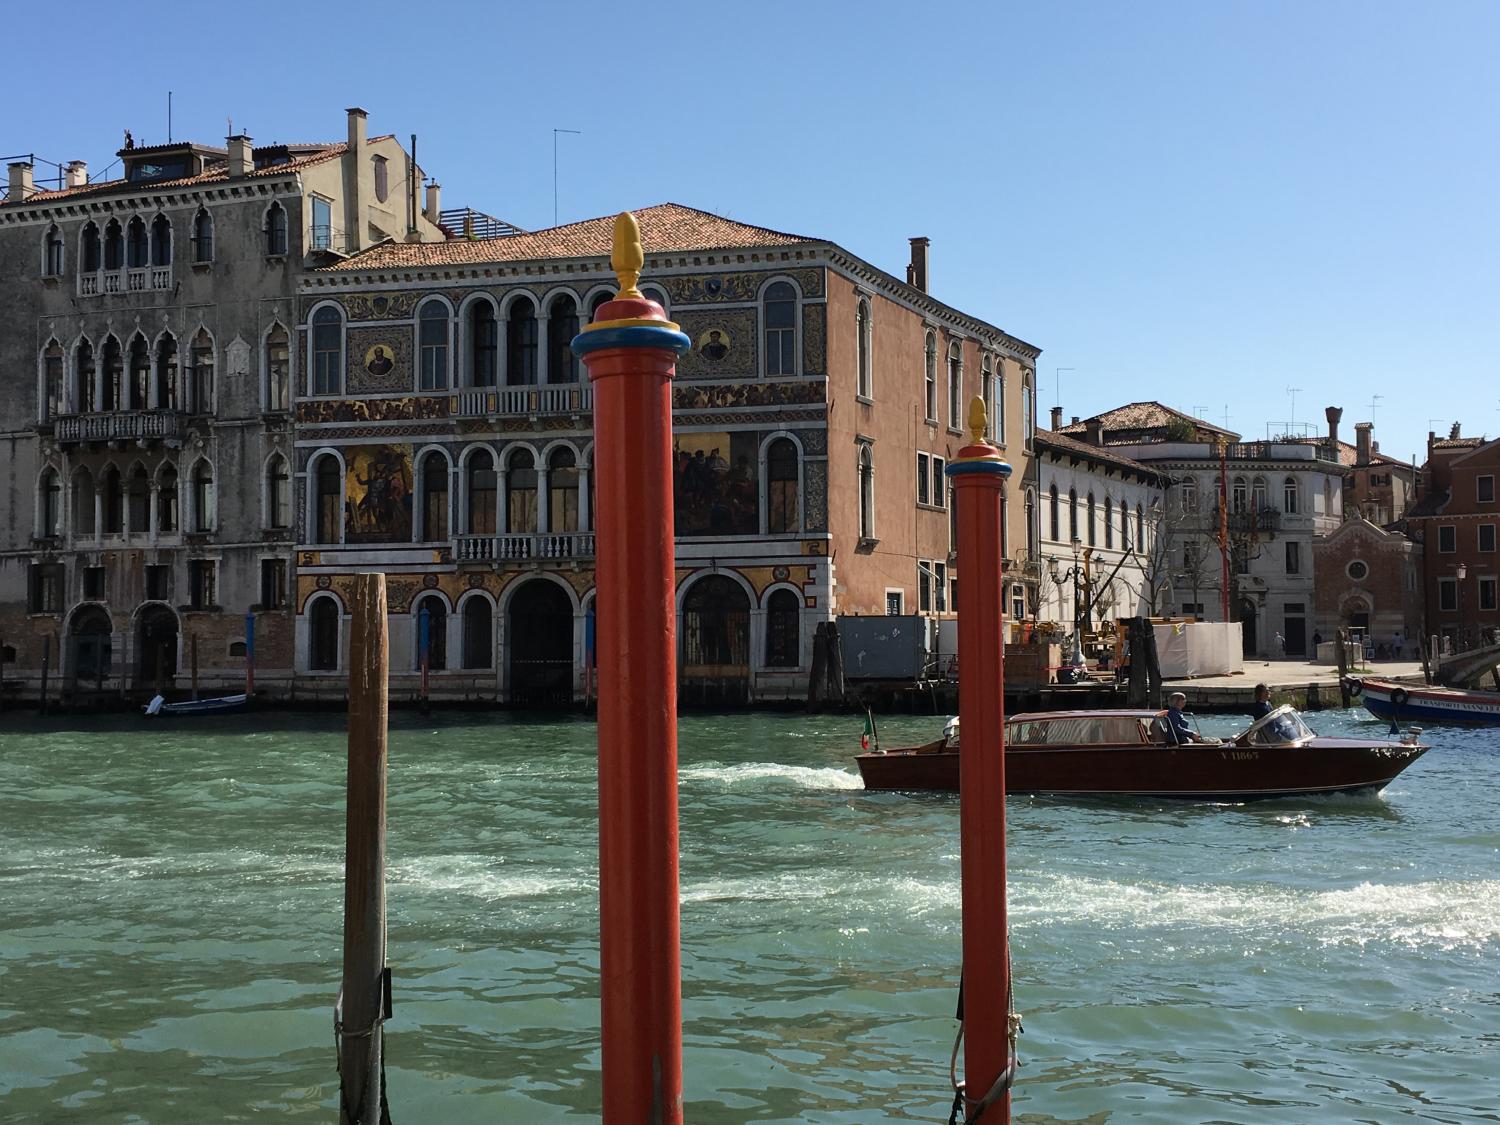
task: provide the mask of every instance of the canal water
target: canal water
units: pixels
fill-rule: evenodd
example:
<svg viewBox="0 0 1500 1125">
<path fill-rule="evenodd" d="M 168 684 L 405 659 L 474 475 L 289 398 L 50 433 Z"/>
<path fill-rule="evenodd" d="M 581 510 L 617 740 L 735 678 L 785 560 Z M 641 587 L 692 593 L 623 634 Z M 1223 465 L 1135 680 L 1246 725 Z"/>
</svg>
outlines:
<svg viewBox="0 0 1500 1125">
<path fill-rule="evenodd" d="M 1500 1122 L 1500 735 L 1432 730 L 1436 748 L 1380 796 L 1235 805 L 1014 799 L 1009 803 L 1016 1001 L 1026 1018 L 1015 1119 L 1030 1122 Z M 335 1121 L 331 1007 L 339 978 L 344 740 L 339 717 L 284 715 L 200 725 L 84 720 L 63 728 L 0 727 L 0 1122 Z M 687 1118 L 690 1122 L 946 1122 L 959 948 L 958 811 L 954 798 L 863 793 L 853 766 L 859 718 L 758 715 L 684 718 L 681 729 L 682 903 Z M 444 1124 L 596 1120 L 598 1081 L 593 724 L 585 721 L 397 714 L 391 738 L 389 931 L 396 1000 L 386 1046 L 393 1120 Z M 885 720 L 887 745 L 934 737 L 940 718 Z M 1324 712 L 1311 720 L 1323 733 L 1382 730 L 1356 713 Z"/>
</svg>

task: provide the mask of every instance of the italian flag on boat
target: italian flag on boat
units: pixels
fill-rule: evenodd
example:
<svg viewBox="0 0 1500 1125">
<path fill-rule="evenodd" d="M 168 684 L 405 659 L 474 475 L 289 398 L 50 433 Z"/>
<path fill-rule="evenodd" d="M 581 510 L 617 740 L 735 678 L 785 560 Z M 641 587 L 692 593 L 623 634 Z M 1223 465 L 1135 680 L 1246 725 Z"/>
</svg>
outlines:
<svg viewBox="0 0 1500 1125">
<path fill-rule="evenodd" d="M 864 729 L 860 740 L 861 750 L 868 752 L 873 746 L 878 747 L 878 735 L 873 718 L 872 712 L 867 708 Z"/>
</svg>

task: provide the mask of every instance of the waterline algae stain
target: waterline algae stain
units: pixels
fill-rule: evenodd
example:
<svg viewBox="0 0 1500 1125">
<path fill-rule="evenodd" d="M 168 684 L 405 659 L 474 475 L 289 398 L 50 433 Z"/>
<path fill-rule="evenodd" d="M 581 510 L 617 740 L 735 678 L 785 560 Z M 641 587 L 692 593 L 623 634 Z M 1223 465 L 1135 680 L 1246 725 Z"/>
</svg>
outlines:
<svg viewBox="0 0 1500 1125">
<path fill-rule="evenodd" d="M 1500 1016 L 1500 738 L 1492 731 L 1430 731 L 1435 748 L 1382 796 L 1244 805 L 1011 800 L 1011 876 L 1017 1004 L 1027 1017 L 1014 1109 L 1017 1121 L 1285 1122 L 1494 1120 Z M 233 733 L 189 723 L 138 731 L 91 723 L 0 732 L 0 1120 L 331 1121 L 338 1105 L 329 1015 L 339 979 L 345 731 L 338 717 L 257 717 Z M 858 718 L 754 715 L 685 718 L 680 729 L 686 1119 L 695 1123 L 945 1121 L 958 953 L 957 801 L 862 792 L 853 771 Z M 594 726 L 584 722 L 395 716 L 390 742 L 389 951 L 398 996 L 385 1047 L 393 1120 L 456 1123 L 597 1121 L 598 1020 Z M 940 725 L 932 719 L 884 719 L 886 740 L 916 742 Z M 1367 728 L 1357 712 L 1313 716 L 1321 734 Z"/>
</svg>

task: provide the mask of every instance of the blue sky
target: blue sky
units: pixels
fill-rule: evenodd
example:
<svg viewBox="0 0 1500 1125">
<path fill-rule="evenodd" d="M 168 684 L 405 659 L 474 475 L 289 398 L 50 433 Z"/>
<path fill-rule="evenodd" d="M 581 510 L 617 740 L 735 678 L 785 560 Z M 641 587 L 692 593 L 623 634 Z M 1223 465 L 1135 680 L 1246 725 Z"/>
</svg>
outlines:
<svg viewBox="0 0 1500 1125">
<path fill-rule="evenodd" d="M 174 91 L 174 134 L 222 144 L 228 117 L 260 141 L 341 139 L 346 105 L 368 108 L 371 132 L 418 133 L 421 164 L 443 181 L 445 205 L 471 204 L 533 230 L 553 222 L 553 128 L 583 130 L 561 138 L 558 213 L 563 222 L 670 199 L 769 227 L 827 238 L 901 276 L 910 235 L 931 237 L 933 294 L 1042 347 L 1040 405 L 1085 415 L 1137 398 L 1157 398 L 1255 437 L 1321 420 L 1325 404 L 1344 405 L 1344 432 L 1371 416 L 1384 452 L 1404 458 L 1424 450 L 1426 432 L 1462 419 L 1466 433 L 1500 432 L 1500 247 L 1497 242 L 1500 4 L 1457 0 L 1427 4 L 1327 2 L 792 4 L 363 4 L 254 9 L 156 2 L 141 10 L 107 3 L 20 7 L 8 14 L 7 108 L 0 120 L 0 150 L 105 166 L 129 127 L 140 143 L 165 140 L 166 90 Z"/>
</svg>

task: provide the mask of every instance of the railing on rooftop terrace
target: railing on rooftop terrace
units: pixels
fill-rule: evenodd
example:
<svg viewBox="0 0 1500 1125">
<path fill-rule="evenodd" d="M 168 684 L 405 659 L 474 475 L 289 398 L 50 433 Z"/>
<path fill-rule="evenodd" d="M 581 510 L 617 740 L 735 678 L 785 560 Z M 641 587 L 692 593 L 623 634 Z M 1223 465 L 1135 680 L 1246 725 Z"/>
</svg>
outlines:
<svg viewBox="0 0 1500 1125">
<path fill-rule="evenodd" d="M 447 229 L 452 238 L 490 239 L 525 233 L 522 229 L 510 223 L 472 208 L 463 207 L 446 209 L 440 212 L 440 224 Z"/>
</svg>

